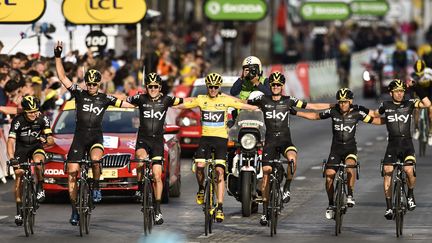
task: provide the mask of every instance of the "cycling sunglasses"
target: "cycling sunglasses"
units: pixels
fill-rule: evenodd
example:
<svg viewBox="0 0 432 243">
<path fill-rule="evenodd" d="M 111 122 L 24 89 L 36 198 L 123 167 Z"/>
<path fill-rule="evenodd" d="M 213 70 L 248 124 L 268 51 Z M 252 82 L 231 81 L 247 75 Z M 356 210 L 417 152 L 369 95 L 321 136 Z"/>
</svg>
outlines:
<svg viewBox="0 0 432 243">
<path fill-rule="evenodd" d="M 271 84 L 271 87 L 282 87 L 282 84 L 278 83 L 275 83 Z"/>
<path fill-rule="evenodd" d="M 98 83 L 86 83 L 87 86 L 98 86 Z"/>
<path fill-rule="evenodd" d="M 219 89 L 219 86 L 208 86 L 208 89 Z"/>
<path fill-rule="evenodd" d="M 158 85 L 147 85 L 147 88 L 150 89 L 159 89 L 160 86 Z"/>
</svg>

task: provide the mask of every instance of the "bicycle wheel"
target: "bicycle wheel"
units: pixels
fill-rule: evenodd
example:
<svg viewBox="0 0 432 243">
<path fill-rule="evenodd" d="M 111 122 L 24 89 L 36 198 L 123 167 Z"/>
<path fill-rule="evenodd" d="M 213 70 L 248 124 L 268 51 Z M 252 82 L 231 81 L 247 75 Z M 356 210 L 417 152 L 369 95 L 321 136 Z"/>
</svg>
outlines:
<svg viewBox="0 0 432 243">
<path fill-rule="evenodd" d="M 206 180 L 205 187 L 205 191 L 204 195 L 205 201 L 204 209 L 205 221 L 205 233 L 206 237 L 210 232 L 211 234 L 211 223 L 212 225 L 211 218 L 212 203 L 211 200 L 211 187 L 209 182 L 207 181 Z"/>
<path fill-rule="evenodd" d="M 88 188 L 88 187 L 86 183 L 82 181 L 79 181 L 79 185 L 78 190 L 79 190 L 78 197 L 78 204 L 79 224 L 79 228 L 80 236 L 83 236 L 86 226 L 86 214 L 87 200 L 86 200 L 88 193 L 89 195 Z"/>
<path fill-rule="evenodd" d="M 142 195 L 142 205 L 143 221 L 144 233 L 146 237 L 151 232 L 148 232 L 148 226 L 150 221 L 150 217 L 148 209 L 148 199 L 149 199 L 147 195 L 148 193 L 148 183 L 146 179 L 144 182 L 144 183 Z"/>
<path fill-rule="evenodd" d="M 335 198 L 336 207 L 335 218 L 336 223 L 335 226 L 335 234 L 336 236 L 340 234 L 341 232 L 341 228 L 343 216 L 344 198 L 342 184 L 342 182 L 338 180 L 336 183 Z"/>
<path fill-rule="evenodd" d="M 36 205 L 37 202 L 36 202 L 34 186 L 33 184 L 30 184 L 31 191 L 29 193 L 29 205 L 31 205 L 31 207 L 29 207 L 28 213 L 29 221 L 29 225 L 31 234 L 34 234 L 35 215 Z"/>
<path fill-rule="evenodd" d="M 90 230 L 89 229 L 91 216 L 92 206 L 93 208 L 92 195 L 92 191 L 90 190 L 89 189 L 86 198 L 86 210 L 85 217 L 86 215 L 85 226 L 85 233 L 88 234 Z"/>
<path fill-rule="evenodd" d="M 29 185 L 28 181 L 24 179 L 25 180 L 22 180 L 21 203 L 22 201 L 22 215 L 23 223 L 25 234 L 28 237 L 30 234 L 30 229 L 29 212 L 28 208 L 30 207 L 29 190 Z"/>
<path fill-rule="evenodd" d="M 402 196 L 402 186 L 400 182 L 398 180 L 395 184 L 394 202 L 395 208 L 396 233 L 397 237 L 401 236 L 402 235 L 403 221 L 403 211 L 401 198 Z"/>
<path fill-rule="evenodd" d="M 148 217 L 149 221 L 148 222 L 148 227 L 147 229 L 149 234 L 151 234 L 153 224 L 154 220 L 154 215 L 153 198 L 153 194 L 152 183 L 149 182 L 147 185 L 148 189 L 147 188 L 147 193 L 148 201 L 147 199 Z"/>
<path fill-rule="evenodd" d="M 270 200 L 270 208 L 269 206 L 270 214 L 270 233 L 271 237 L 275 234 L 276 234 L 277 221 L 278 217 L 277 213 L 277 204 L 279 195 L 278 184 L 277 186 L 278 183 L 273 180 L 271 183 Z"/>
</svg>

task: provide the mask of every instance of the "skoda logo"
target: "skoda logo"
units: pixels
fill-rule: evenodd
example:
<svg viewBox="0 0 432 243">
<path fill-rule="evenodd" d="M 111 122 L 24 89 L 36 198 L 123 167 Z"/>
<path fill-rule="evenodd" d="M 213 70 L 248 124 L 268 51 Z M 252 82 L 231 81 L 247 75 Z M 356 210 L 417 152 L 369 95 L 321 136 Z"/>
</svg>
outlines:
<svg viewBox="0 0 432 243">
<path fill-rule="evenodd" d="M 307 5 L 302 8 L 302 12 L 304 16 L 312 16 L 314 11 L 313 6 Z"/>
<path fill-rule="evenodd" d="M 207 8 L 209 12 L 213 15 L 217 15 L 221 10 L 221 7 L 219 3 L 215 2 L 210 2 L 212 3 L 208 3 Z"/>
</svg>

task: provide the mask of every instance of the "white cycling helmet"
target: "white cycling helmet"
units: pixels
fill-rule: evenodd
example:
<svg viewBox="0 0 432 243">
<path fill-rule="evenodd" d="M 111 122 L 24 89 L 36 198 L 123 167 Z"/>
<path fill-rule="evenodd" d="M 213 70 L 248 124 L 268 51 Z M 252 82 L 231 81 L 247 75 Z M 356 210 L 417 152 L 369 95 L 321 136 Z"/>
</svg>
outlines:
<svg viewBox="0 0 432 243">
<path fill-rule="evenodd" d="M 424 69 L 423 79 L 427 80 L 432 81 L 432 69 L 427 67 L 427 68 Z"/>
<path fill-rule="evenodd" d="M 249 56 L 245 58 L 242 63 L 242 68 L 243 68 L 247 67 L 251 65 L 255 65 L 258 66 L 259 75 L 261 76 L 262 74 L 262 65 L 260 59 L 254 56 Z"/>
<path fill-rule="evenodd" d="M 254 91 L 250 93 L 248 99 L 249 100 L 253 100 L 259 97 L 264 95 L 264 93 L 260 91 Z"/>
</svg>

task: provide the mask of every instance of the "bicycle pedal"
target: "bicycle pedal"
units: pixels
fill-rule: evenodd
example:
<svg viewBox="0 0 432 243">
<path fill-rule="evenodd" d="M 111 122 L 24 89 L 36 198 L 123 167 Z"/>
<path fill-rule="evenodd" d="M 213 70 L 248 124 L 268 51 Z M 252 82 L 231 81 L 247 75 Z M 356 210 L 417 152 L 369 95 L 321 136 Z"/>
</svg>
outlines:
<svg viewBox="0 0 432 243">
<path fill-rule="evenodd" d="M 214 209 L 210 209 L 210 211 L 209 211 L 211 216 L 215 215 L 214 214 L 215 209 L 213 208 Z"/>
</svg>

